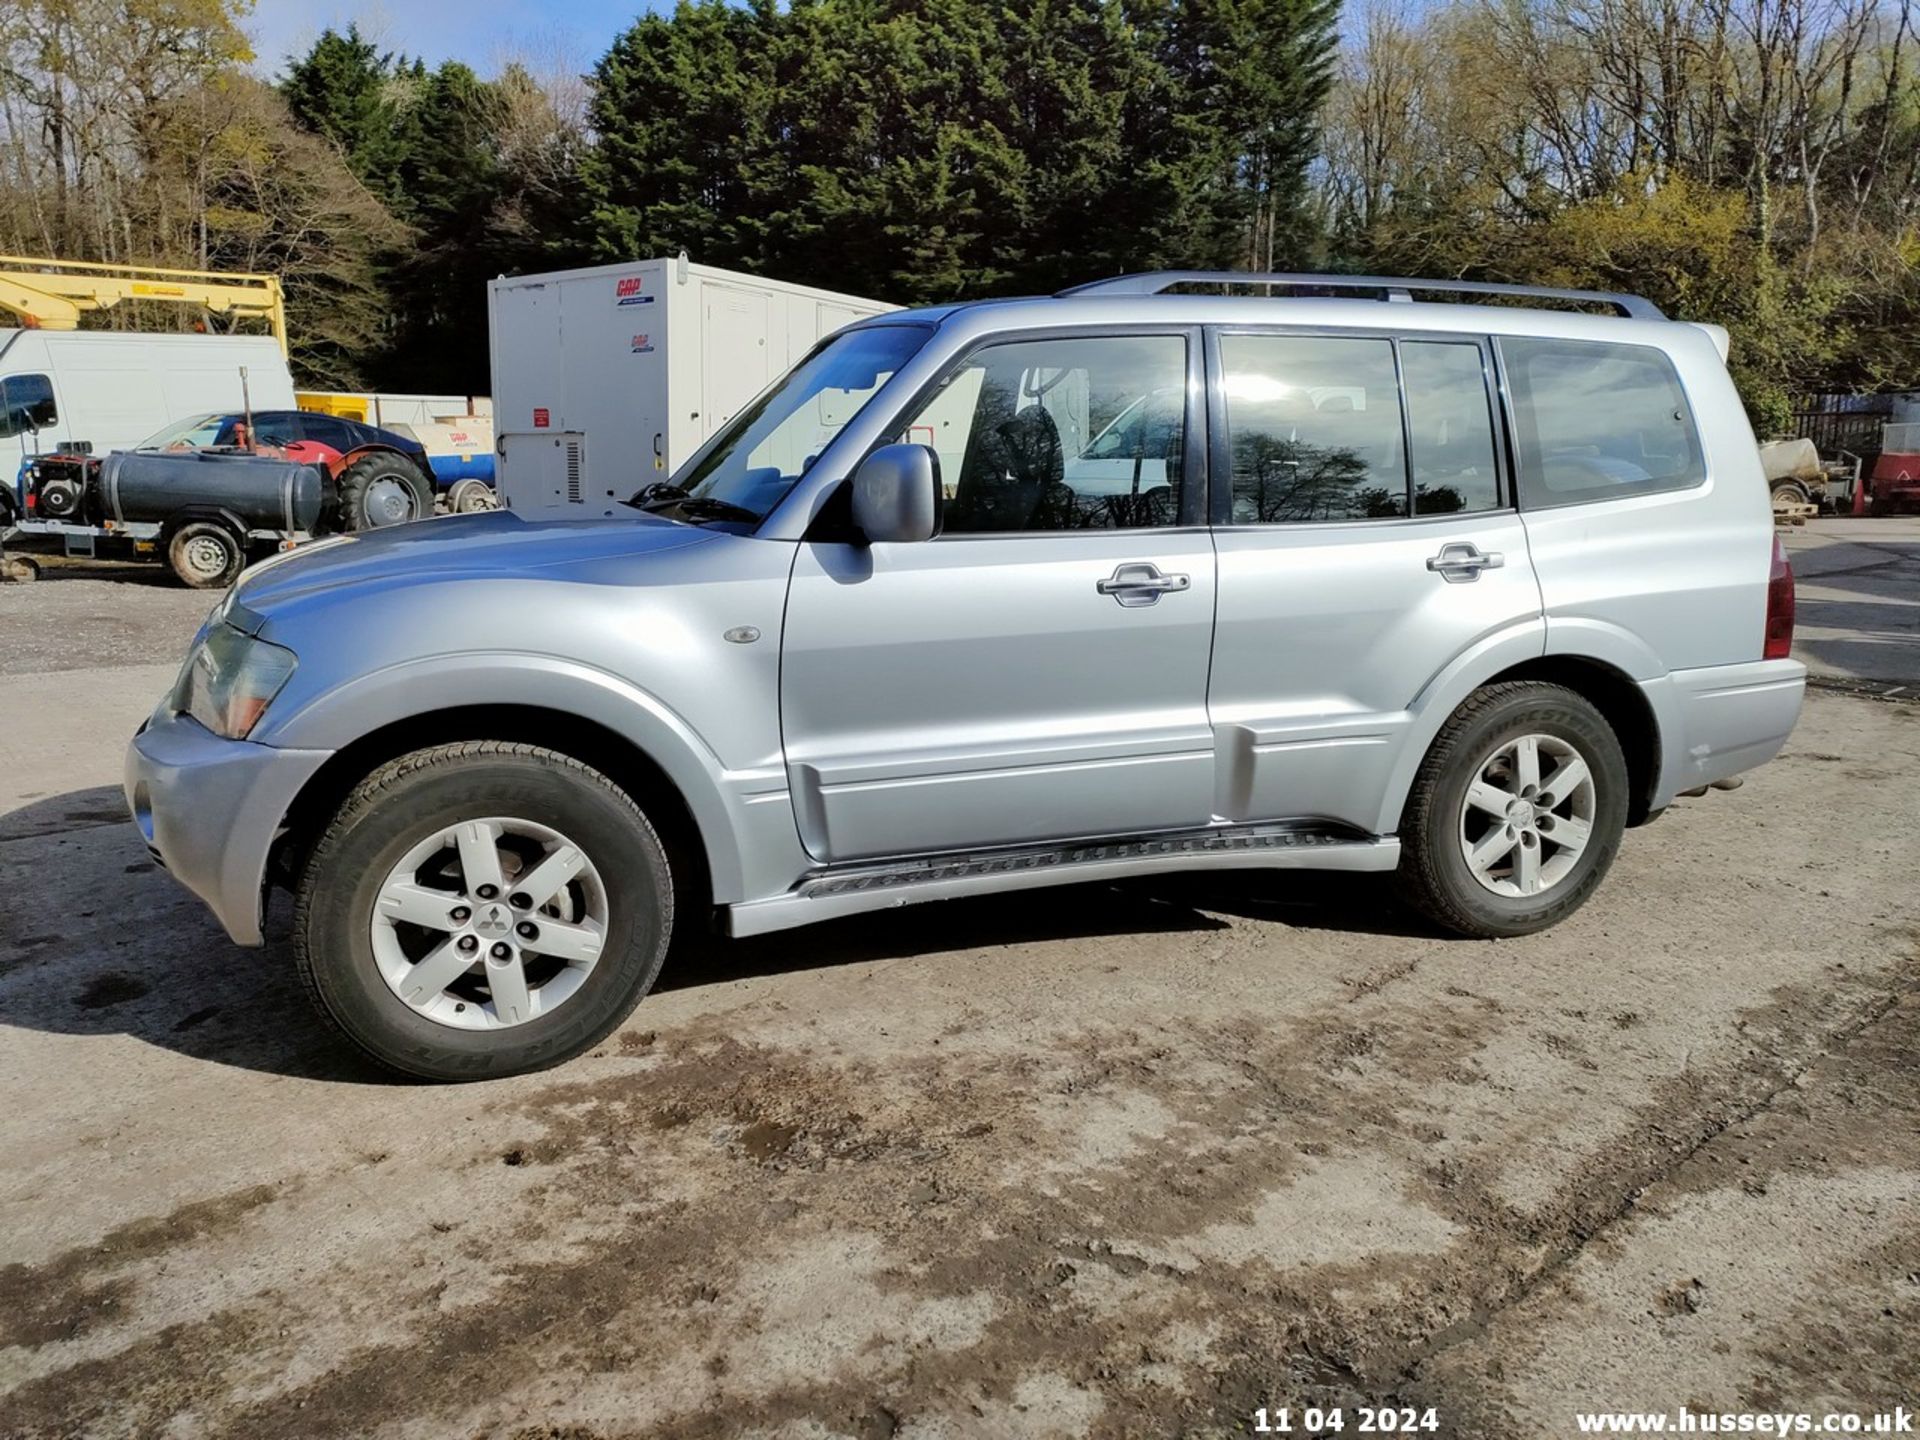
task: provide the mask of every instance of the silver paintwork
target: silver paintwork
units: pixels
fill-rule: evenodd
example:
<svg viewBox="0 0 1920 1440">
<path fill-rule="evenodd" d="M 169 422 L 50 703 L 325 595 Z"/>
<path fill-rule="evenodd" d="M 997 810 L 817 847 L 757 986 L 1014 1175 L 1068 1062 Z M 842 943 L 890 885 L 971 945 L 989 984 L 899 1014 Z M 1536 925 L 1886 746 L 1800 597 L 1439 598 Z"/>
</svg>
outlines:
<svg viewBox="0 0 1920 1440">
<path fill-rule="evenodd" d="M 433 713 L 510 705 L 590 721 L 651 759 L 683 798 L 704 844 L 715 902 L 739 934 L 923 898 L 1173 867 L 1273 864 L 1392 868 L 1402 809 L 1416 770 L 1444 721 L 1476 688 L 1524 663 L 1563 657 L 1598 663 L 1636 685 L 1660 731 L 1652 804 L 1764 762 L 1782 745 L 1800 709 L 1805 671 L 1792 661 L 1760 661 L 1772 518 L 1752 436 L 1711 334 L 1685 323 L 1463 304 L 1113 293 L 896 312 L 858 323 L 921 325 L 932 337 L 825 446 L 751 536 L 644 517 L 534 524 L 508 513 L 459 516 L 367 533 L 280 557 L 243 578 L 224 619 L 296 652 L 300 665 L 247 742 L 220 741 L 163 705 L 128 753 L 128 793 L 151 844 L 243 944 L 256 944 L 267 855 L 287 812 L 328 756 L 382 728 Z M 1685 384 L 1707 460 L 1707 480 L 1690 490 L 1554 509 L 1296 525 L 973 535 L 862 545 L 825 529 L 833 496 L 961 354 L 988 338 L 1089 329 L 1206 332 L 1204 327 L 1485 337 L 1546 336 L 1651 345 L 1668 354 Z M 1278 822 L 1312 822 L 1347 840 L 1289 852 L 1146 850 L 1074 863 L 904 877 L 899 884 L 832 890 L 820 876 L 910 856 Z M 1205 379 L 1195 350 L 1189 412 L 1205 417 Z M 1187 471 L 1204 472 L 1204 426 L 1196 425 Z"/>
<path fill-rule="evenodd" d="M 610 911 L 608 888 L 587 852 L 556 830 L 518 817 L 489 816 L 465 821 L 425 835 L 396 862 L 378 890 L 370 923 L 372 951 L 382 979 L 397 997 L 428 1020 L 459 1029 L 506 1029 L 554 1012 L 577 993 L 603 952 Z M 529 975 L 529 961 L 540 967 L 537 977 Z"/>
</svg>

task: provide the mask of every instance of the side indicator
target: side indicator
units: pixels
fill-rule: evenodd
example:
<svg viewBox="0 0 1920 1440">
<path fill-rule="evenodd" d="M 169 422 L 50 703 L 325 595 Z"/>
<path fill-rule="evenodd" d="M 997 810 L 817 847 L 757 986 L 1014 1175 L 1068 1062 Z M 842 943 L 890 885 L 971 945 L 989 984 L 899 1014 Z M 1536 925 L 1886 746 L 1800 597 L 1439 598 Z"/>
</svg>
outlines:
<svg viewBox="0 0 1920 1440">
<path fill-rule="evenodd" d="M 756 642 L 761 636 L 760 630 L 753 626 L 742 626 L 732 628 L 724 632 L 723 637 L 727 642 L 737 644 L 750 644 Z"/>
</svg>

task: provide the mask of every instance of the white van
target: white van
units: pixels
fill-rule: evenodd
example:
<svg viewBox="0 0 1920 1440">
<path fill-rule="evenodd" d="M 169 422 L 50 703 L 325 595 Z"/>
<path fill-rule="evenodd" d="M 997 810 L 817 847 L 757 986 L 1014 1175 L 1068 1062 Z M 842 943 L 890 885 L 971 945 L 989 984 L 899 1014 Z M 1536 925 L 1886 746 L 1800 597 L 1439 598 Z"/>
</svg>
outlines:
<svg viewBox="0 0 1920 1440">
<path fill-rule="evenodd" d="M 15 486 L 25 457 L 83 444 L 97 454 L 134 445 L 173 421 L 196 413 L 237 412 L 243 406 L 241 368 L 246 367 L 251 406 L 258 410 L 295 408 L 292 380 L 277 341 L 269 336 L 226 336 L 19 329 L 0 331 L 0 483 Z"/>
</svg>

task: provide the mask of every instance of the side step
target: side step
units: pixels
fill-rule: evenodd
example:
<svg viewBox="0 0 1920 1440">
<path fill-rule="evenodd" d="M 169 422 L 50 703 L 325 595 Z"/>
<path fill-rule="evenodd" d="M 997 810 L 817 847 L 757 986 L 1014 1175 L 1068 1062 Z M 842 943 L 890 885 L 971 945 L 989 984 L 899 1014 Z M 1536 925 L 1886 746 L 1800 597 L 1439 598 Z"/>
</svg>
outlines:
<svg viewBox="0 0 1920 1440">
<path fill-rule="evenodd" d="M 1396 837 L 1368 837 L 1289 825 L 1220 828 L 1063 845 L 1028 846 L 931 856 L 906 861 L 826 867 L 803 877 L 788 894 L 731 905 L 724 914 L 728 934 L 745 937 L 861 912 L 971 895 L 1180 870 L 1292 868 L 1387 872 L 1397 867 L 1401 845 Z"/>
</svg>

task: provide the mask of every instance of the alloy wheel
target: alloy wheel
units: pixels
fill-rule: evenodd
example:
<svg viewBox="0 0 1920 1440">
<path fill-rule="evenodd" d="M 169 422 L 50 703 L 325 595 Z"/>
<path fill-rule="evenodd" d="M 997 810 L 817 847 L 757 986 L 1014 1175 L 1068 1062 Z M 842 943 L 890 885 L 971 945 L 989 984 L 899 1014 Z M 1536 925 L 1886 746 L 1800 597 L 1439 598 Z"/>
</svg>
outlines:
<svg viewBox="0 0 1920 1440">
<path fill-rule="evenodd" d="M 577 994 L 605 948 L 609 915 L 607 888 L 586 852 L 558 831 L 523 819 L 495 817 L 463 821 L 440 830 L 413 845 L 391 870 L 377 893 L 371 922 L 374 959 L 388 988 L 413 1010 L 438 1023 L 462 1029 L 494 1029 L 520 1025 L 552 1012 Z"/>
<path fill-rule="evenodd" d="M 1532 897 L 1553 889 L 1572 873 L 1588 845 L 1596 812 L 1597 793 L 1590 765 L 1575 746 L 1561 737 L 1536 732 L 1503 742 L 1478 764 L 1462 804 L 1458 830 L 1459 845 L 1470 872 L 1485 889 L 1505 897 Z"/>
</svg>

